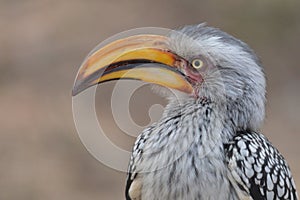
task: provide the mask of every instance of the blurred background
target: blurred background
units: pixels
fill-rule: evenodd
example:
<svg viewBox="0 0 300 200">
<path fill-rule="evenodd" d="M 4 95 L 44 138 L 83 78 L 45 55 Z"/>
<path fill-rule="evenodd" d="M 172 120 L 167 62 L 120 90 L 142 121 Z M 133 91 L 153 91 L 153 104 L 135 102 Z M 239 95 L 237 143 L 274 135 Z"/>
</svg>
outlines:
<svg viewBox="0 0 300 200">
<path fill-rule="evenodd" d="M 282 153 L 288 161 L 293 172 L 298 189 L 300 189 L 300 94 L 299 90 L 300 84 L 300 36 L 300 1 L 293 0 L 283 1 L 276 0 L 270 1 L 242 1 L 236 0 L 226 1 L 172 0 L 174 1 L 158 0 L 145 1 L 129 0 L 119 1 L 113 0 L 107 1 L 51 0 L 0 0 L 0 128 L 0 200 L 53 200 L 59 199 L 70 200 L 123 199 L 126 174 L 106 167 L 92 157 L 81 143 L 76 131 L 72 116 L 72 107 L 71 88 L 79 66 L 88 52 L 100 42 L 112 35 L 132 28 L 149 26 L 169 28 L 173 29 L 184 25 L 205 22 L 212 26 L 218 27 L 248 43 L 259 55 L 264 65 L 268 83 L 267 117 L 262 131 Z M 102 86 L 97 93 L 97 109 L 109 114 L 101 120 L 107 129 L 114 133 L 122 147 L 130 149 L 134 139 L 121 133 L 113 124 L 109 111 L 111 86 Z M 145 125 L 149 119 L 147 109 L 137 104 L 131 107 L 132 115 L 140 124 Z M 160 102 L 164 104 L 161 98 L 148 92 L 136 93 L 136 101 Z"/>
</svg>

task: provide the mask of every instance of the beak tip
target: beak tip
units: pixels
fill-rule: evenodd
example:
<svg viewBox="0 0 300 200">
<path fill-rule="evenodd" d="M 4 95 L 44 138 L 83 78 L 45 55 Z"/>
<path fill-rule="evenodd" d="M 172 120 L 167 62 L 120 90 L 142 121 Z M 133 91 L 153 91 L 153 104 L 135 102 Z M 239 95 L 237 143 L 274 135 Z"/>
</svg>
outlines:
<svg viewBox="0 0 300 200">
<path fill-rule="evenodd" d="M 76 89 L 74 87 L 71 92 L 72 97 L 76 96 L 78 93 Z"/>
<path fill-rule="evenodd" d="M 80 93 L 81 92 L 78 88 L 78 86 L 77 88 L 75 84 L 72 90 L 72 95 L 73 97 Z"/>
<path fill-rule="evenodd" d="M 75 82 L 75 83 L 72 90 L 72 96 L 76 96 L 77 95 L 88 87 L 84 82 L 85 81 L 78 80 L 78 78 Z"/>
</svg>

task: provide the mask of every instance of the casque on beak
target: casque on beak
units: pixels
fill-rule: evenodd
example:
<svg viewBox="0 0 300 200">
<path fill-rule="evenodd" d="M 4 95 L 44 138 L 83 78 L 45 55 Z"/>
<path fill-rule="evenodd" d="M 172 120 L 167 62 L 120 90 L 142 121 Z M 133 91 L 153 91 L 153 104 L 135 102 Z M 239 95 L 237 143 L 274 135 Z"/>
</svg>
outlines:
<svg viewBox="0 0 300 200">
<path fill-rule="evenodd" d="M 168 37 L 157 35 L 137 35 L 115 41 L 101 48 L 89 56 L 85 61 L 78 72 L 74 86 L 71 94 L 74 96 L 91 86 L 111 80 L 124 79 L 134 79 L 156 84 L 178 90 L 189 94 L 193 93 L 193 88 L 182 71 L 183 67 L 189 64 L 187 61 L 169 50 L 168 45 L 169 40 Z"/>
</svg>

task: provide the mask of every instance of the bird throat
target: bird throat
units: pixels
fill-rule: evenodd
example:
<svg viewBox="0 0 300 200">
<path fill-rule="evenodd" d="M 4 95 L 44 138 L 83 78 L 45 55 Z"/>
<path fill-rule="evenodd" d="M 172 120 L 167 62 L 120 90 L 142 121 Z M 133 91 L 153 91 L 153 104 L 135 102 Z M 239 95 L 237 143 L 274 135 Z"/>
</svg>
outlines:
<svg viewBox="0 0 300 200">
<path fill-rule="evenodd" d="M 206 98 L 197 99 L 191 98 L 180 102 L 175 100 L 170 102 L 167 106 L 163 115 L 162 119 L 151 127 L 151 134 L 148 138 L 145 145 L 142 164 L 140 166 L 143 170 L 150 173 L 144 175 L 145 185 L 149 184 L 153 185 L 150 191 L 144 191 L 145 196 L 151 199 L 151 195 L 156 194 L 160 194 L 163 199 L 176 199 L 176 192 L 180 192 L 187 185 L 180 185 L 187 180 L 190 184 L 188 194 L 196 199 L 200 196 L 204 198 L 206 196 L 217 196 L 216 199 L 223 199 L 214 193 L 218 188 L 226 190 L 230 187 L 220 178 L 226 176 L 226 170 L 223 166 L 224 158 L 223 146 L 224 136 L 222 135 L 224 127 L 223 121 L 224 113 L 219 109 L 218 105 Z M 174 186 L 174 194 L 169 192 L 164 193 L 168 188 L 160 188 L 168 183 Z M 185 179 L 188 177 L 195 177 L 195 182 Z M 233 199 L 228 197 L 224 199 Z"/>
</svg>

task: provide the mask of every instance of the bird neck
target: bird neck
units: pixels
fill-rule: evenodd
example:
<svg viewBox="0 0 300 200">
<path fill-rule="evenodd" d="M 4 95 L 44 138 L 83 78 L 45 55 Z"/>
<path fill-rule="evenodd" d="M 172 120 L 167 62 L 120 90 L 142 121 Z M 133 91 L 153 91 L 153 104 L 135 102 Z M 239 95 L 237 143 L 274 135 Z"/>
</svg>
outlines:
<svg viewBox="0 0 300 200">
<path fill-rule="evenodd" d="M 227 143 L 233 136 L 235 132 L 232 130 L 232 126 L 226 124 L 226 107 L 207 98 L 189 98 L 175 99 L 171 99 L 164 111 L 162 118 L 158 122 L 153 124 L 149 129 L 151 133 L 148 138 L 145 145 L 144 152 L 149 152 L 148 156 L 144 158 L 146 163 L 156 163 L 154 164 L 144 166 L 146 171 L 150 171 L 159 169 L 169 165 L 184 155 L 191 154 L 199 158 L 209 157 L 209 158 L 218 160 L 223 159 L 224 153 L 224 143 Z M 146 161 L 149 157 L 149 162 Z"/>
<path fill-rule="evenodd" d="M 223 144 L 229 141 L 233 137 L 235 133 L 234 126 L 232 125 L 230 120 L 226 118 L 226 113 L 227 111 L 226 106 L 224 106 L 218 102 L 215 102 L 208 98 L 207 97 L 197 98 L 198 99 L 193 98 L 177 99 L 170 100 L 169 104 L 167 105 L 161 121 L 167 121 L 167 119 L 171 119 L 180 118 L 179 120 L 173 121 L 173 126 L 178 130 L 174 137 L 172 137 L 174 143 L 187 145 L 191 146 L 196 145 L 200 152 L 205 155 L 210 152 L 217 147 L 217 149 L 223 148 Z M 169 141 L 170 143 L 173 141 Z"/>
</svg>

